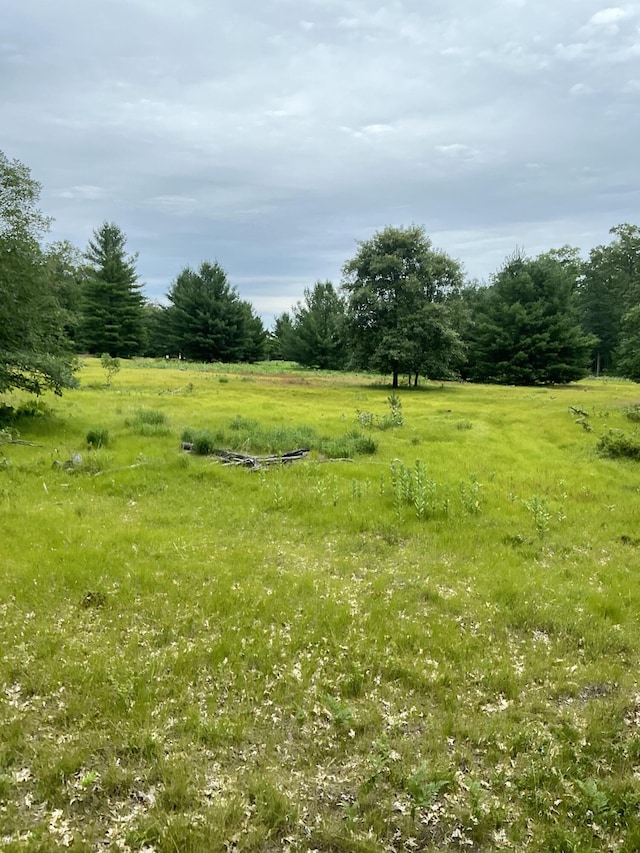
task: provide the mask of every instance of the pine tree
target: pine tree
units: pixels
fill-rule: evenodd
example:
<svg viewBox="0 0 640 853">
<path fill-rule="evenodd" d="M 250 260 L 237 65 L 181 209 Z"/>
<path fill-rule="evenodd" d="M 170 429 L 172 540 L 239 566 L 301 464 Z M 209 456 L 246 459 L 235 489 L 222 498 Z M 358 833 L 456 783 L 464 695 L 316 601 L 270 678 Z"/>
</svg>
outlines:
<svg viewBox="0 0 640 853">
<path fill-rule="evenodd" d="M 496 276 L 492 287 L 474 292 L 474 315 L 469 337 L 469 377 L 476 381 L 523 385 L 562 383 L 577 380 L 586 374 L 592 338 L 582 332 L 576 314 L 573 297 L 576 276 L 559 261 L 544 255 L 534 259 L 515 254 Z"/>
<path fill-rule="evenodd" d="M 229 285 L 225 271 L 218 263 L 203 262 L 197 272 L 188 267 L 183 269 L 171 286 L 167 297 L 171 304 L 167 310 L 173 348 L 190 360 L 208 362 L 215 361 L 230 362 L 255 361 L 263 356 L 266 337 L 262 322 L 254 313 L 250 304 L 241 300 L 235 289 Z"/>
<path fill-rule="evenodd" d="M 344 368 L 347 357 L 346 334 L 346 312 L 344 300 L 338 294 L 330 281 L 316 283 L 312 289 L 307 288 L 304 292 L 305 299 L 293 308 L 293 318 L 286 350 L 286 356 L 302 365 L 321 369 L 338 370 Z"/>
<path fill-rule="evenodd" d="M 95 233 L 90 241 L 85 255 L 90 266 L 90 272 L 85 288 L 82 325 L 79 334 L 82 347 L 92 354 L 108 353 L 113 357 L 129 357 L 141 354 L 144 349 L 144 318 L 143 313 L 144 299 L 136 270 L 136 256 L 130 256 L 125 253 L 126 236 L 115 223 L 105 222 Z"/>
</svg>

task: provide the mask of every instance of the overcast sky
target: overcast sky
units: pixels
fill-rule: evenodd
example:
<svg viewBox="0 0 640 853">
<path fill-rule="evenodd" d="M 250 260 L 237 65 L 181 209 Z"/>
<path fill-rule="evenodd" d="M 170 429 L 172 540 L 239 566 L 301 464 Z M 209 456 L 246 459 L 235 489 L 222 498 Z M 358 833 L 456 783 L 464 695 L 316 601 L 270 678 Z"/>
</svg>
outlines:
<svg viewBox="0 0 640 853">
<path fill-rule="evenodd" d="M 181 268 L 217 259 L 240 292 L 270 324 L 274 313 L 289 309 L 317 279 L 340 282 L 341 268 L 362 240 L 387 225 L 423 224 L 435 245 L 463 262 L 468 277 L 486 280 L 517 246 L 532 254 L 568 243 L 587 253 L 595 245 L 609 242 L 609 228 L 622 222 L 640 223 L 640 1 L 612 7 L 592 0 L 191 0 L 2 0 L 0 24 L 0 151 L 25 163 L 43 187 L 41 207 L 55 218 L 51 236 L 84 247 L 94 228 L 113 219 L 127 234 L 129 251 L 139 253 L 138 269 L 149 298 L 160 300 Z"/>
</svg>

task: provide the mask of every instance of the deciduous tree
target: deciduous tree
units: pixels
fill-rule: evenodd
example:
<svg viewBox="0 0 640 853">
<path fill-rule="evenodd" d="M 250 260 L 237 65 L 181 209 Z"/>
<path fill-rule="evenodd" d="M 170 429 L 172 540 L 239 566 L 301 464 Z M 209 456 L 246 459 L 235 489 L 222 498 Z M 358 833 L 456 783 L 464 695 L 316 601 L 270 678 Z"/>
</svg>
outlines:
<svg viewBox="0 0 640 853">
<path fill-rule="evenodd" d="M 461 288 L 463 276 L 460 264 L 442 251 L 434 249 L 423 227 L 414 225 L 406 228 L 387 227 L 367 241 L 360 242 L 358 252 L 343 268 L 343 288 L 348 295 L 347 314 L 349 335 L 355 361 L 360 366 L 393 374 L 393 388 L 398 386 L 399 375 L 430 375 L 444 371 L 460 351 L 461 343 L 455 331 L 447 299 Z"/>
<path fill-rule="evenodd" d="M 579 289 L 578 302 L 583 329 L 595 336 L 591 357 L 593 373 L 616 372 L 616 356 L 621 339 L 621 332 L 625 315 L 640 302 L 640 227 L 628 224 L 621 224 L 611 229 L 610 233 L 617 238 L 605 246 L 599 246 L 591 251 Z"/>
<path fill-rule="evenodd" d="M 0 151 L 0 393 L 15 388 L 38 394 L 50 388 L 57 393 L 74 384 L 75 360 L 64 332 L 64 317 L 52 286 L 40 240 L 48 228 L 48 221 L 37 207 L 40 194 L 40 185 L 32 179 L 28 167 L 16 160 L 11 161 Z"/>
</svg>

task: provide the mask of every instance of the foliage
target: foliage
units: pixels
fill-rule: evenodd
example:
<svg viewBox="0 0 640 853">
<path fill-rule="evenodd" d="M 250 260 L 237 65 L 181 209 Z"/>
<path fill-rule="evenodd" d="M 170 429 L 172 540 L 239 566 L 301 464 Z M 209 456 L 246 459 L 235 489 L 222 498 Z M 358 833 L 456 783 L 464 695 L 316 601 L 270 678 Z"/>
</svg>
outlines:
<svg viewBox="0 0 640 853">
<path fill-rule="evenodd" d="M 370 428 L 374 425 L 377 429 L 384 430 L 404 426 L 404 417 L 402 411 L 402 403 L 398 394 L 395 392 L 388 396 L 387 401 L 389 405 L 390 412 L 382 416 L 378 416 L 371 412 L 366 411 L 356 410 L 357 420 L 361 427 Z"/>
<path fill-rule="evenodd" d="M 189 427 L 182 432 L 182 441 L 193 444 L 192 452 L 198 455 L 208 455 L 221 448 L 256 454 L 279 454 L 302 448 L 309 448 L 328 458 L 352 458 L 358 455 L 373 455 L 377 449 L 377 443 L 369 436 L 363 434 L 356 429 L 336 437 L 319 436 L 315 429 L 306 425 L 281 427 L 266 427 L 258 421 L 240 416 L 235 416 L 229 424 L 230 433 L 220 428 L 215 433 L 209 429 L 200 430 Z"/>
<path fill-rule="evenodd" d="M 610 244 L 596 247 L 590 253 L 579 288 L 578 301 L 582 325 L 586 331 L 594 336 L 594 344 L 592 350 L 592 370 L 597 376 L 601 372 L 616 372 L 618 368 L 618 357 L 621 357 L 619 368 L 632 378 L 638 373 L 633 357 L 633 341 L 637 342 L 638 324 L 637 310 L 625 324 L 625 318 L 640 302 L 640 227 L 624 223 L 609 230 L 615 237 Z"/>
<path fill-rule="evenodd" d="M 82 253 L 68 241 L 59 241 L 48 245 L 45 250 L 45 261 L 47 276 L 60 308 L 65 334 L 74 348 L 78 350 L 78 338 L 80 327 L 82 323 L 83 301 L 83 296 L 89 274 Z"/>
<path fill-rule="evenodd" d="M 48 227 L 48 221 L 37 208 L 41 186 L 31 178 L 28 168 L 18 161 L 11 161 L 0 151 L 0 393 L 16 389 L 36 394 L 52 388 L 57 394 L 74 385 L 73 373 L 77 366 L 64 332 L 64 315 L 56 296 L 39 239 Z"/>
<path fill-rule="evenodd" d="M 81 346 L 88 352 L 96 354 L 106 352 L 113 357 L 129 357 L 142 354 L 144 347 L 143 305 L 144 301 L 136 270 L 137 256 L 126 255 L 126 235 L 115 222 L 104 222 L 100 228 L 96 229 L 86 251 L 86 259 L 88 263 L 88 277 L 84 289 L 83 316 L 78 335 Z"/>
<path fill-rule="evenodd" d="M 120 371 L 121 367 L 120 360 L 109 355 L 109 353 L 103 353 L 100 360 L 102 368 L 104 369 L 107 378 L 106 385 L 110 386 L 112 378 Z"/>
<path fill-rule="evenodd" d="M 282 355 L 285 359 L 295 361 L 304 366 L 330 370 L 340 370 L 346 365 L 347 351 L 345 333 L 345 306 L 344 301 L 335 290 L 330 281 L 316 283 L 312 289 L 306 288 L 304 294 L 304 302 L 300 302 L 292 309 L 292 319 L 286 314 L 276 320 L 275 332 L 280 339 Z"/>
<path fill-rule="evenodd" d="M 108 446 L 109 442 L 109 430 L 103 427 L 96 428 L 93 428 L 88 431 L 86 437 L 86 444 L 95 448 L 100 448 Z"/>
<path fill-rule="evenodd" d="M 573 306 L 574 279 L 570 271 L 554 258 L 545 255 L 532 259 L 517 254 L 508 260 L 489 288 L 474 293 L 475 313 L 470 334 L 468 376 L 475 381 L 523 385 L 571 382 L 586 375 L 591 339 L 581 331 Z"/>
<path fill-rule="evenodd" d="M 174 349 L 188 359 L 206 362 L 218 361 L 227 362 L 254 362 L 263 355 L 265 344 L 265 333 L 260 318 L 254 313 L 250 304 L 240 300 L 236 290 L 229 285 L 225 271 L 218 263 L 203 262 L 197 272 L 188 267 L 183 269 L 171 286 L 168 295 L 171 305 L 166 311 Z"/>
<path fill-rule="evenodd" d="M 343 288 L 348 295 L 347 316 L 349 338 L 353 348 L 353 357 L 357 366 L 393 374 L 393 387 L 397 387 L 400 373 L 413 377 L 416 384 L 420 374 L 438 378 L 450 372 L 462 355 L 462 345 L 454 328 L 448 298 L 459 291 L 462 284 L 462 272 L 459 263 L 441 251 L 435 250 L 423 227 L 413 225 L 407 228 L 388 227 L 377 233 L 368 241 L 359 242 L 358 253 L 343 266 Z"/>
<path fill-rule="evenodd" d="M 614 352 L 616 374 L 640 383 L 640 304 L 633 306 L 623 317 L 620 324 L 619 342 Z M 638 286 L 638 298 L 640 298 L 640 280 Z"/>
<path fill-rule="evenodd" d="M 144 334 L 144 343 L 143 356 L 155 358 L 163 358 L 167 355 L 176 354 L 171 352 L 172 347 L 171 336 L 166 307 L 152 302 L 145 302 L 142 315 Z"/>
<path fill-rule="evenodd" d="M 629 434 L 620 429 L 610 429 L 598 438 L 597 449 L 601 455 L 612 458 L 624 458 L 640 460 L 640 436 L 635 432 Z"/>
</svg>

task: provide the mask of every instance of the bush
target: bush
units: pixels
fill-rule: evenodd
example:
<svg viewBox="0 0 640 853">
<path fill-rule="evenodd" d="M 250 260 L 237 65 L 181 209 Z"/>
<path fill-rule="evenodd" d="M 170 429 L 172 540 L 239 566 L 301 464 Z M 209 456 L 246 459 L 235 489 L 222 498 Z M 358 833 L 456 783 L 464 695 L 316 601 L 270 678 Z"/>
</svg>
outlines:
<svg viewBox="0 0 640 853">
<path fill-rule="evenodd" d="M 221 442 L 219 440 L 221 433 L 214 434 L 208 430 L 197 430 L 190 428 L 186 428 L 182 434 L 182 441 L 192 445 L 191 452 L 196 455 L 210 455 L 219 447 Z"/>
<path fill-rule="evenodd" d="M 627 435 L 623 430 L 611 429 L 600 437 L 597 444 L 597 449 L 600 454 L 609 458 L 627 458 L 636 460 L 640 460 L 640 438 L 636 432 Z"/>
<path fill-rule="evenodd" d="M 86 441 L 87 444 L 95 448 L 107 447 L 109 443 L 109 431 L 104 428 L 98 428 L 96 429 L 92 429 L 87 432 Z"/>
<path fill-rule="evenodd" d="M 103 428 L 96 428 L 88 431 L 86 438 L 86 443 L 90 446 L 96 448 L 106 447 L 109 443 L 109 434 L 107 429 Z"/>
<path fill-rule="evenodd" d="M 634 422 L 640 422 L 640 404 L 630 406 L 626 407 L 623 411 L 625 417 Z"/>
<path fill-rule="evenodd" d="M 376 453 L 378 445 L 374 439 L 357 431 L 354 431 L 336 439 L 324 440 L 320 443 L 319 449 L 323 454 L 329 458 L 352 458 L 357 455 L 372 455 Z"/>
</svg>

